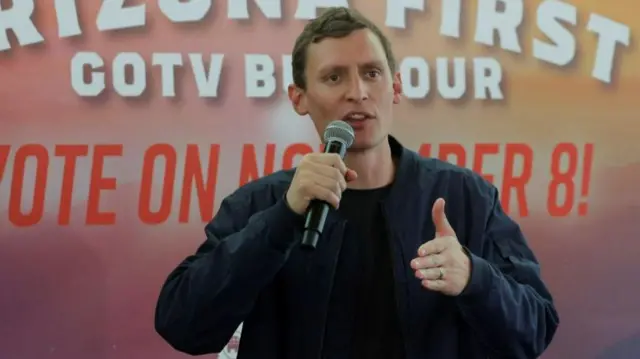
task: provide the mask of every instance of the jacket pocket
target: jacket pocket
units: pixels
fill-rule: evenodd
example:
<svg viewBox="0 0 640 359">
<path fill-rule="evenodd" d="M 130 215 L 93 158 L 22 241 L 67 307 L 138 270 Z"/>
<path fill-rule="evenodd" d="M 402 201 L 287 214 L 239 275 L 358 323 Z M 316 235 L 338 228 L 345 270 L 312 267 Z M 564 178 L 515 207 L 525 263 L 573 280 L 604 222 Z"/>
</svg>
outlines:
<svg viewBox="0 0 640 359">
<path fill-rule="evenodd" d="M 527 257 L 525 253 L 531 251 L 527 248 L 520 248 L 518 243 L 505 239 L 493 241 L 497 248 L 500 259 L 499 267 L 503 273 L 507 274 L 519 283 L 530 283 L 533 281 L 537 281 L 539 277 L 539 268 L 538 263 Z"/>
</svg>

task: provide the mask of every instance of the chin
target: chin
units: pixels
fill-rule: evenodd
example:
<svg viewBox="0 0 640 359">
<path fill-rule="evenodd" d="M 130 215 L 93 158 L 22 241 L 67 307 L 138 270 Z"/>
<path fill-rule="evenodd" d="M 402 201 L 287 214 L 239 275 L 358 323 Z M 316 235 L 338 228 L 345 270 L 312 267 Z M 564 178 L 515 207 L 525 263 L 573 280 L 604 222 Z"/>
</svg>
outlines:
<svg viewBox="0 0 640 359">
<path fill-rule="evenodd" d="M 348 151 L 351 152 L 361 152 L 369 150 L 375 148 L 379 146 L 383 143 L 386 138 L 387 137 L 381 137 L 383 138 L 375 139 L 371 139 L 359 140 L 357 139 L 349 149 Z"/>
</svg>

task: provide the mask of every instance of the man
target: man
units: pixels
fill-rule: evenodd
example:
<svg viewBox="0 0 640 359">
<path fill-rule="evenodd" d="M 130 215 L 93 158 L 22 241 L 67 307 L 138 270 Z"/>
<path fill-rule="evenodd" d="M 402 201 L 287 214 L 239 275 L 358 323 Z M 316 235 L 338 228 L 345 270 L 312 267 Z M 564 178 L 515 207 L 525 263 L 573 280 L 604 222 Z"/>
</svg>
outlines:
<svg viewBox="0 0 640 359">
<path fill-rule="evenodd" d="M 240 323 L 244 322 L 238 357 L 243 359 L 328 358 L 432 358 L 436 359 L 537 358 L 548 346 L 559 323 L 551 296 L 540 277 L 538 264 L 518 227 L 501 209 L 496 189 L 473 172 L 433 159 L 426 159 L 403 147 L 390 134 L 394 105 L 400 101 L 401 83 L 389 42 L 376 26 L 353 10 L 334 7 L 307 25 L 296 41 L 292 57 L 294 82 L 288 94 L 297 113 L 310 116 L 320 133 L 334 119 L 344 119 L 355 129 L 355 141 L 343 161 L 333 154 L 307 154 L 295 170 L 278 172 L 241 187 L 223 201 L 221 208 L 205 230 L 207 238 L 194 255 L 185 259 L 169 276 L 161 292 L 156 311 L 156 331 L 176 349 L 194 355 L 221 351 Z M 305 213 L 311 199 L 327 200 L 336 210 L 331 212 L 316 251 L 306 251 L 299 246 Z"/>
</svg>

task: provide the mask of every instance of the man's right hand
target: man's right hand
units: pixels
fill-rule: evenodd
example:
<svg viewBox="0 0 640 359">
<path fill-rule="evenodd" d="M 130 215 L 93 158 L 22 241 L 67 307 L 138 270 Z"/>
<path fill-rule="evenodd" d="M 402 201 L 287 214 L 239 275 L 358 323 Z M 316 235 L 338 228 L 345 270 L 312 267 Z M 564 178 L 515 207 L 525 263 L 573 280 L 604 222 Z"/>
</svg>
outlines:
<svg viewBox="0 0 640 359">
<path fill-rule="evenodd" d="M 293 211 L 301 215 L 305 213 L 311 201 L 315 199 L 325 201 L 335 208 L 338 208 L 342 193 L 347 187 L 347 182 L 351 181 L 357 178 L 356 172 L 347 168 L 338 154 L 318 153 L 312 153 L 304 156 L 297 168 L 290 187 L 286 195 L 286 199 L 289 206 Z"/>
</svg>

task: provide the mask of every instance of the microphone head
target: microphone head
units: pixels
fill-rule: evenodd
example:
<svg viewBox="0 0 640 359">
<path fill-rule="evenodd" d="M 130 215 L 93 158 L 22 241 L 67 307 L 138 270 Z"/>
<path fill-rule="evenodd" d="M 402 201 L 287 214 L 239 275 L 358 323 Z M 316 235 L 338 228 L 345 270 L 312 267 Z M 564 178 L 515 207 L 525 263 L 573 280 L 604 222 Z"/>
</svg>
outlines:
<svg viewBox="0 0 640 359">
<path fill-rule="evenodd" d="M 355 133 L 351 125 L 344 121 L 340 120 L 335 120 L 330 123 L 325 129 L 323 135 L 324 143 L 327 143 L 331 141 L 335 141 L 342 142 L 345 146 L 347 148 L 351 147 L 355 139 Z"/>
</svg>

